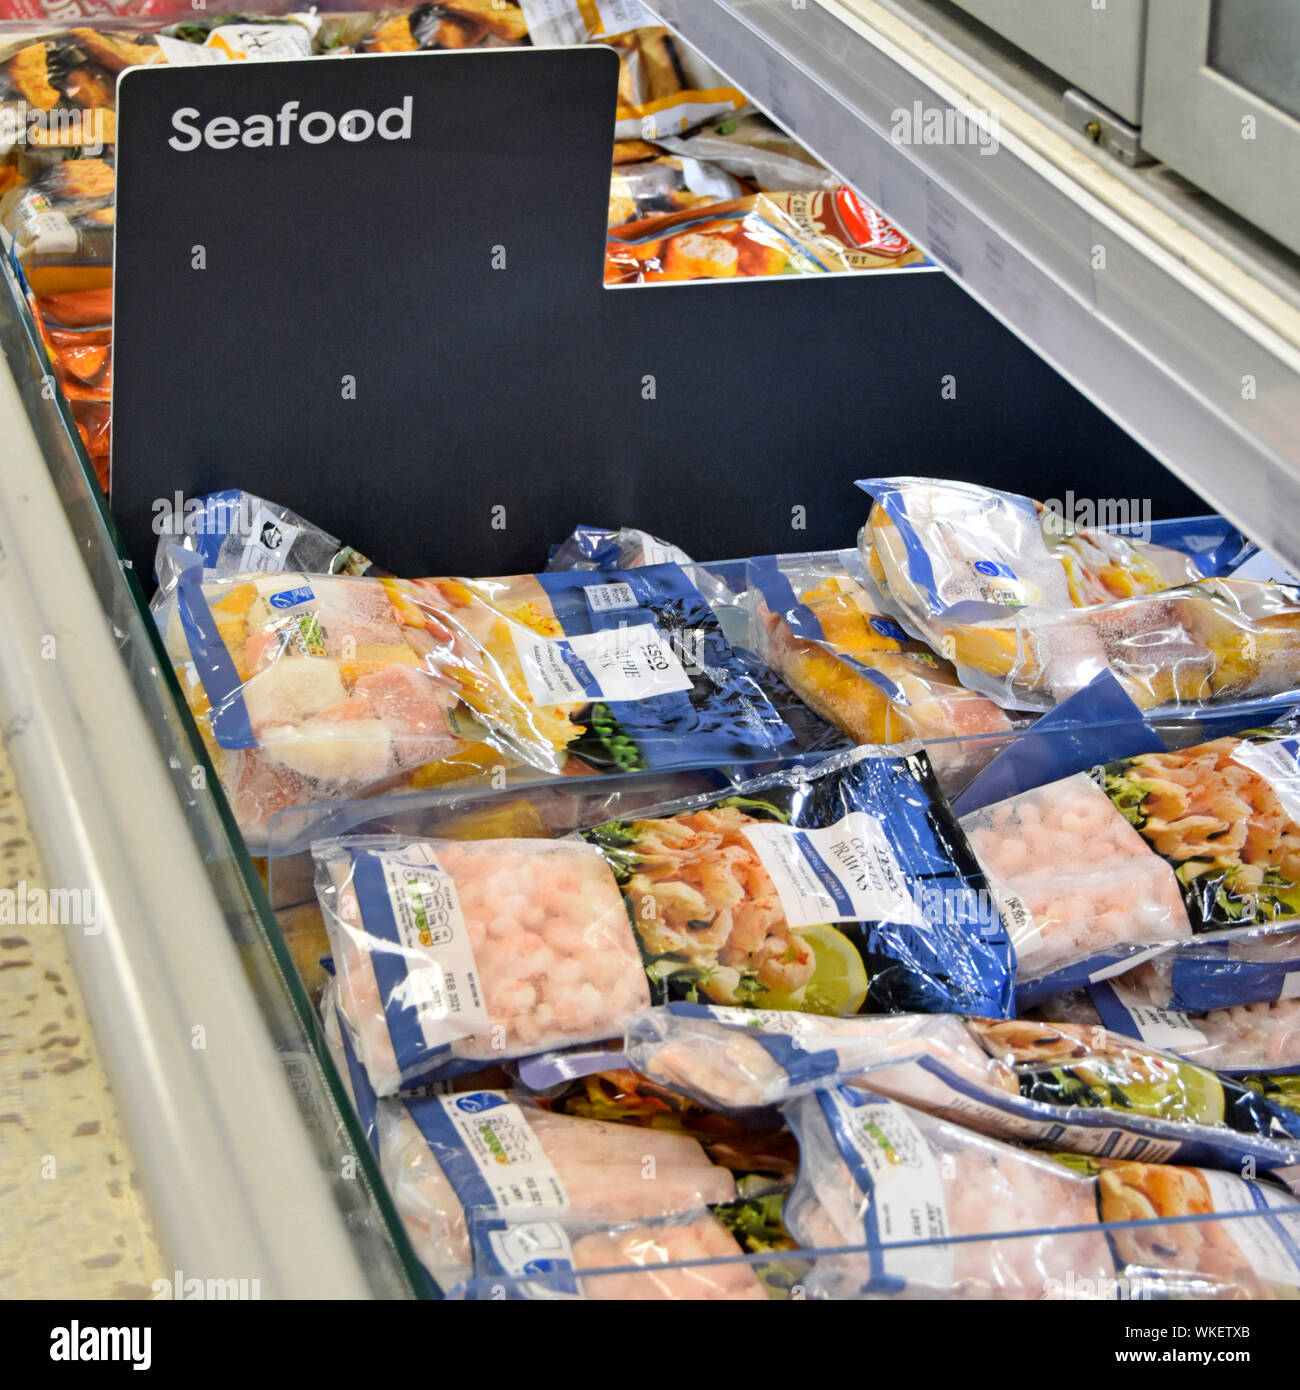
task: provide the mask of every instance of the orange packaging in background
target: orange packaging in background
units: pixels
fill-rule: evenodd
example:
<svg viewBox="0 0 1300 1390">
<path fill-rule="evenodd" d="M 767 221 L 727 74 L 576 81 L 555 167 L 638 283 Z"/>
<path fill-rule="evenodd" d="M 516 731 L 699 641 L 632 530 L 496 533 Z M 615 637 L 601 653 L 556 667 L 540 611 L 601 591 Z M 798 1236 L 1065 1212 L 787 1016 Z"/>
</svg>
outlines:
<svg viewBox="0 0 1300 1390">
<path fill-rule="evenodd" d="M 846 186 L 830 191 L 771 192 L 628 223 L 612 232 L 607 243 L 606 283 L 629 284 L 691 279 L 822 273 L 885 268 L 924 263 L 925 257 L 899 231 Z"/>
</svg>

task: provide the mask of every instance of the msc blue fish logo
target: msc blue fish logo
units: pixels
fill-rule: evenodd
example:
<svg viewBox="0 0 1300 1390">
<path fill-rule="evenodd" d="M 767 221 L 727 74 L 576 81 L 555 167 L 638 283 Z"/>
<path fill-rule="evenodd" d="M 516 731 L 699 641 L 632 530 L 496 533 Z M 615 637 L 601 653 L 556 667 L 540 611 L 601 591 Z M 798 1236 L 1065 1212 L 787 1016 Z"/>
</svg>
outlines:
<svg viewBox="0 0 1300 1390">
<path fill-rule="evenodd" d="M 488 1092 L 469 1093 L 456 1099 L 455 1103 L 458 1109 L 466 1113 L 473 1114 L 501 1106 L 507 1103 L 504 1097 Z"/>
<path fill-rule="evenodd" d="M 270 605 L 277 608 L 289 608 L 303 602 L 311 600 L 315 597 L 312 589 L 308 586 L 300 586 L 300 587 L 279 592 L 270 596 L 269 601 Z"/>
</svg>

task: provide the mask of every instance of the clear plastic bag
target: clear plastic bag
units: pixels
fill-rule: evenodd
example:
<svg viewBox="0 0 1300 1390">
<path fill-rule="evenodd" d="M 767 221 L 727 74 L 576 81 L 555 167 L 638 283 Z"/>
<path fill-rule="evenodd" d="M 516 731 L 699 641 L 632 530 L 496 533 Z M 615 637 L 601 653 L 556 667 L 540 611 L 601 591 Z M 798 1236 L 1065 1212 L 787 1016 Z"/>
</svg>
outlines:
<svg viewBox="0 0 1300 1390">
<path fill-rule="evenodd" d="M 594 1301 L 767 1301 L 768 1294 L 731 1231 L 707 1210 L 680 1213 L 652 1223 L 597 1223 L 562 1219 L 540 1222 L 508 1223 L 474 1212 L 472 1236 L 475 1253 L 475 1280 L 453 1292 L 452 1297 L 500 1299 L 582 1299 Z"/>
<path fill-rule="evenodd" d="M 749 180 L 761 190 L 832 190 L 839 184 L 839 178 L 766 116 L 755 114 L 724 114 L 708 121 L 694 134 L 684 137 L 662 134 L 656 137 L 657 143 L 674 154 L 708 162 L 736 177 Z"/>
<path fill-rule="evenodd" d="M 1264 1004 L 1296 998 L 1300 992 L 1300 930 L 1281 929 L 1260 934 L 1231 935 L 1221 940 L 1202 938 L 1180 944 L 1178 951 L 1156 957 L 1116 978 L 1115 982 L 1133 990 L 1149 1005 L 1186 1013 L 1202 1013 L 1241 1005 Z"/>
<path fill-rule="evenodd" d="M 798 1170 L 798 1151 L 793 1135 L 774 1109 L 727 1112 L 703 1105 L 679 1089 L 655 1081 L 628 1067 L 620 1052 L 589 1049 L 538 1055 L 535 1066 L 516 1066 L 520 1084 L 536 1097 L 538 1105 L 555 1113 L 688 1133 L 702 1145 L 710 1158 L 736 1174 L 740 1194 L 736 1212 L 723 1213 L 734 1228 L 750 1236 L 779 1237 L 779 1229 L 773 1229 L 773 1211 L 767 1199 L 788 1189 Z M 536 1091 L 533 1081 L 549 1067 L 559 1074 L 568 1060 L 590 1056 L 603 1062 L 602 1070 L 588 1070 L 583 1064 Z"/>
<path fill-rule="evenodd" d="M 255 853 L 265 845 L 271 817 L 287 807 L 470 780 L 714 765 L 780 757 L 794 738 L 724 639 L 709 605 L 676 565 L 660 565 L 635 571 L 540 575 L 487 580 L 362 578 L 255 572 L 202 584 L 197 566 L 183 569 L 176 584 L 176 617 L 166 628 L 167 644 L 239 824 Z"/>
<path fill-rule="evenodd" d="M 884 609 L 855 551 L 766 557 L 749 561 L 750 646 L 815 710 L 859 743 L 883 744 L 921 738 L 948 792 L 962 785 L 1009 742 L 1014 730 L 1028 721 L 1011 716 L 992 701 L 962 687 L 952 666 L 906 633 Z"/>
<path fill-rule="evenodd" d="M 812 274 L 892 268 L 924 263 L 924 255 L 878 213 L 864 203 L 845 185 L 832 191 L 769 192 L 676 213 L 645 218 L 612 229 L 607 242 L 605 283 L 619 285 L 787 274 Z"/>
<path fill-rule="evenodd" d="M 603 43 L 613 47 L 621 59 L 615 139 L 648 140 L 691 128 L 710 117 L 742 110 L 748 103 L 708 62 L 655 21 L 655 15 L 628 0 L 616 5 L 594 5 L 577 0 L 440 0 L 436 3 L 388 13 L 377 19 L 367 16 L 326 16 L 323 37 L 333 51 L 394 52 L 444 48 L 454 49 L 527 43 L 539 46 Z"/>
<path fill-rule="evenodd" d="M 1271 1185 L 1212 1170 L 1147 1164 L 1109 1162 L 1097 1172 L 1097 1201 L 1126 1285 L 1147 1297 L 1214 1299 L 1279 1299 L 1292 1301 L 1300 1296 L 1300 1212 L 1291 1198 Z M 1265 1219 L 1188 1221 L 1186 1217 L 1266 1213 Z M 1158 1227 L 1133 1224 L 1160 1218 L 1176 1218 Z"/>
<path fill-rule="evenodd" d="M 596 9 L 597 21 L 593 26 L 586 20 L 593 7 L 578 4 L 578 0 L 560 0 L 547 6 L 547 24 L 539 41 L 536 23 L 530 28 L 534 43 L 595 41 L 612 46 L 621 58 L 615 138 L 654 140 L 661 134 L 681 134 L 713 116 L 743 111 L 749 103 L 710 63 L 665 27 L 657 25 L 653 15 L 640 6 L 621 24 L 616 8 Z"/>
<path fill-rule="evenodd" d="M 162 591 L 170 592 L 178 576 L 178 564 L 169 554 L 174 547 L 200 556 L 208 580 L 244 573 L 285 571 L 308 574 L 359 576 L 382 573 L 369 558 L 287 507 L 236 488 L 189 499 L 181 511 L 154 523 L 159 534 L 154 570 Z"/>
<path fill-rule="evenodd" d="M 512 46 L 527 42 L 528 22 L 526 10 L 511 0 L 443 0 L 385 14 L 374 20 L 369 16 L 326 16 L 326 31 L 333 41 L 331 52 L 343 48 L 362 53 L 375 53 L 446 49 L 459 50 L 481 47 Z"/>
<path fill-rule="evenodd" d="M 377 1122 L 382 1170 L 416 1253 L 444 1292 L 473 1276 L 469 1213 L 522 1221 L 553 1215 L 619 1221 L 646 1220 L 735 1198 L 735 1183 L 731 1172 L 712 1163 L 691 1136 L 551 1114 L 501 1091 L 467 1091 L 460 1094 L 380 1101 Z"/>
<path fill-rule="evenodd" d="M 182 662 L 189 659 L 189 648 L 177 609 L 177 586 L 182 572 L 200 562 L 205 583 L 240 574 L 289 572 L 315 575 L 378 576 L 385 573 L 366 556 L 287 507 L 234 488 L 189 499 L 181 509 L 154 520 L 159 537 L 155 553 L 155 577 L 159 585 L 150 602 L 151 612 L 172 657 Z"/>
<path fill-rule="evenodd" d="M 106 287 L 37 295 L 27 288 L 27 303 L 59 387 L 65 397 L 82 442 L 103 490 L 109 486 L 110 412 L 112 373 L 111 326 L 111 288 Z"/>
<path fill-rule="evenodd" d="M 16 260 L 32 293 L 39 296 L 107 287 L 112 281 L 115 177 L 110 156 L 66 160 L 42 170 L 0 199 L 0 223 L 11 236 L 10 255 Z"/>
<path fill-rule="evenodd" d="M 1049 1158 L 1002 1144 L 870 1092 L 845 1087 L 819 1091 L 793 1102 L 786 1110 L 801 1144 L 801 1176 L 786 1206 L 786 1225 L 805 1247 L 830 1247 L 868 1243 L 882 1247 L 867 1253 L 821 1255 L 805 1279 L 810 1296 L 837 1299 L 892 1297 L 917 1298 L 1042 1299 L 1055 1289 L 1115 1287 L 1115 1266 L 1097 1215 L 1093 1181 Z M 1036 1238 L 915 1245 L 917 1241 L 1036 1231 Z"/>
<path fill-rule="evenodd" d="M 1300 591 L 1221 576 L 1251 550 L 1228 524 L 1166 523 L 1155 529 L 1172 545 L 1066 523 L 1060 512 L 1021 496 L 958 482 L 903 478 L 865 480 L 859 484 L 876 499 L 859 544 L 869 570 L 896 617 L 954 664 L 963 683 L 1007 708 L 1049 709 L 1109 669 L 1142 709 L 1173 710 L 1283 694 L 1300 688 Z"/>
<path fill-rule="evenodd" d="M 330 1056 L 346 1089 L 366 1140 L 377 1153 L 376 1109 L 377 1099 L 364 1068 L 360 1065 L 350 1039 L 341 1024 L 337 1002 L 337 986 L 332 979 L 322 993 L 319 1005 L 321 1027 Z"/>
<path fill-rule="evenodd" d="M 746 190 L 740 183 L 722 170 L 695 159 L 662 154 L 651 159 L 617 164 L 612 171 L 608 222 L 611 228 L 652 216 L 696 208 L 745 196 Z"/>
<path fill-rule="evenodd" d="M 1300 998 L 1241 1005 L 1191 1014 L 1154 1003 L 1128 975 L 1044 1001 L 1034 1015 L 1050 1021 L 1106 1026 L 1113 1033 L 1164 1048 L 1213 1071 L 1236 1075 L 1293 1070 L 1300 1073 Z"/>
<path fill-rule="evenodd" d="M 554 551 L 547 563 L 547 571 L 598 570 L 625 570 L 664 563 L 691 565 L 693 560 L 677 547 L 634 527 L 607 528 L 579 525 Z"/>
<path fill-rule="evenodd" d="M 1011 959 L 1006 932 L 923 754 L 905 744 L 893 749 L 866 747 L 748 781 L 721 795 L 706 795 L 591 828 L 583 836 L 606 854 L 618 879 L 657 1000 L 704 1000 L 741 1007 L 835 1015 L 917 1009 L 1006 1013 Z"/>
<path fill-rule="evenodd" d="M 650 991 L 615 878 L 600 854 L 582 842 L 538 840 L 412 841 L 394 837 L 361 837 L 316 845 L 317 887 L 336 963 L 340 1010 L 376 1093 L 387 1096 L 406 1086 L 554 1047 L 617 1037 L 628 1014 L 650 1002 Z"/>
<path fill-rule="evenodd" d="M 1208 933 L 1259 936 L 1300 917 L 1299 741 L 1288 725 L 1177 751 L 1145 753 L 1032 790 L 970 813 L 961 820 L 1011 928 L 1017 959 L 1017 1001 L 1023 1006 L 1113 974 L 1149 955 L 1179 950 Z"/>
<path fill-rule="evenodd" d="M 957 1298 L 1055 1300 L 1295 1298 L 1300 1295 L 1300 1207 L 1280 1188 L 1221 1171 L 1069 1155 L 1041 1156 L 986 1138 L 870 1093 L 843 1088 L 811 1094 L 787 1107 L 804 1152 L 799 1183 L 786 1205 L 787 1224 L 808 1245 L 870 1244 L 869 1252 L 820 1255 L 804 1279 L 810 1296 L 837 1298 Z"/>
<path fill-rule="evenodd" d="M 336 963 L 340 1009 L 377 1094 L 483 1064 L 620 1036 L 630 1015 L 653 1001 L 702 997 L 764 1009 L 847 1015 L 912 1007 L 1006 1009 L 1012 961 L 1004 930 L 921 760 L 859 749 L 807 771 L 802 767 L 593 827 L 576 839 L 445 841 L 383 836 L 327 840 L 316 843 L 317 887 Z"/>
<path fill-rule="evenodd" d="M 1147 1161 L 1189 1163 L 1238 1172 L 1244 1163 L 1294 1186 L 1300 1173 L 1300 1114 L 1248 1085 L 1093 1025 L 921 1015 L 836 1020 L 795 1016 L 751 1018 L 737 1011 L 678 1004 L 645 1012 L 629 1022 L 625 1047 L 630 1063 L 653 1079 L 720 1109 L 769 1105 L 836 1085 L 861 1086 L 991 1136 L 1051 1148 Z"/>
<path fill-rule="evenodd" d="M 485 661 L 469 635 L 445 625 L 436 601 L 423 606 L 396 582 L 296 574 L 241 574 L 203 585 L 191 568 L 178 581 L 176 618 L 165 634 L 169 652 L 181 665 L 182 684 L 250 849 L 262 849 L 271 817 L 288 806 L 353 797 L 398 786 L 474 777 L 493 766 L 529 760 L 547 770 L 558 770 L 559 759 L 545 727 L 513 693 L 490 658 Z M 467 718 L 469 699 L 483 705 L 487 724 Z"/>
<path fill-rule="evenodd" d="M 23 178 L 84 152 L 96 157 L 116 142 L 116 84 L 119 73 L 136 66 L 214 61 L 297 58 L 324 51 L 320 17 L 313 12 L 286 15 L 210 16 L 187 9 L 182 20 L 166 25 L 161 17 L 133 16 L 131 29 L 112 23 L 48 29 L 45 33 L 29 34 L 0 49 L 0 103 L 27 116 L 22 138 L 12 131 L 4 153 Z"/>
<path fill-rule="evenodd" d="M 762 1010 L 751 1012 L 719 1006 L 676 1003 L 645 1011 L 628 1022 L 624 1051 L 631 1065 L 654 1082 L 682 1092 L 706 1106 L 725 1111 L 767 1108 L 868 1071 L 909 1063 L 925 1057 L 940 1060 L 950 1071 L 979 1086 L 986 1083 L 989 1072 L 988 1055 L 959 1018 L 951 1015 L 902 1014 L 869 1018 L 839 1018 Z"/>
</svg>

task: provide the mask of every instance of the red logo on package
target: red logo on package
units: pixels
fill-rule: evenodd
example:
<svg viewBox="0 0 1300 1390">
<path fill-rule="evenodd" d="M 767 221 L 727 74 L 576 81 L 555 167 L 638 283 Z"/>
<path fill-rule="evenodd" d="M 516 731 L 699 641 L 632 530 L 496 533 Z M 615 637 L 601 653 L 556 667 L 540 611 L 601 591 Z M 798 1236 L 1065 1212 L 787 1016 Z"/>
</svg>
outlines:
<svg viewBox="0 0 1300 1390">
<path fill-rule="evenodd" d="M 834 192 L 835 207 L 842 224 L 858 248 L 887 256 L 901 256 L 911 249 L 911 243 L 878 212 L 860 199 L 849 187 L 842 186 Z"/>
</svg>

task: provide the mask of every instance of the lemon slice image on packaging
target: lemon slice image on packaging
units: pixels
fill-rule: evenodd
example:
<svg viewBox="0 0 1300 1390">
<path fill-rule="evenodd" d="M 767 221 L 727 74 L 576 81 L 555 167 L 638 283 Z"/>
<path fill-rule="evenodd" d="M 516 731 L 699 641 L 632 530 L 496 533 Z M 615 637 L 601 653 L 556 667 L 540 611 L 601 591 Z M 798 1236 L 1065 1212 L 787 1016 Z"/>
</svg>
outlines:
<svg viewBox="0 0 1300 1390">
<path fill-rule="evenodd" d="M 830 924 L 816 924 L 798 931 L 798 935 L 811 946 L 814 959 L 813 973 L 804 985 L 791 992 L 773 991 L 764 999 L 764 1007 L 774 1009 L 796 1009 L 803 1012 L 835 1016 L 855 1015 L 866 1001 L 870 980 L 858 949 L 846 935 Z"/>
<path fill-rule="evenodd" d="M 796 1011 L 825 1016 L 908 1011 L 965 1012 L 1007 1016 L 1006 974 L 1012 963 L 1007 932 L 917 743 L 890 748 L 864 748 L 761 777 L 731 789 L 648 808 L 633 819 L 607 822 L 579 832 L 605 856 L 619 885 L 656 1004 L 675 1001 L 763 1011 Z"/>
</svg>

